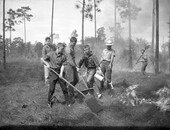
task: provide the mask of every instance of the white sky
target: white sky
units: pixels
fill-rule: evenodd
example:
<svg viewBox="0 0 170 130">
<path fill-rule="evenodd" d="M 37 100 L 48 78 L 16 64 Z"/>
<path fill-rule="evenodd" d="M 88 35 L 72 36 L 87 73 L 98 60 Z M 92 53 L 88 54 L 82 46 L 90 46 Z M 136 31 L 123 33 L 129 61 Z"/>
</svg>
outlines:
<svg viewBox="0 0 170 130">
<path fill-rule="evenodd" d="M 46 36 L 50 35 L 51 25 L 51 8 L 52 0 L 6 0 L 6 12 L 11 8 L 15 10 L 23 6 L 28 6 L 32 9 L 29 13 L 33 15 L 31 21 L 26 23 L 27 29 L 27 42 L 30 41 L 35 44 L 35 41 L 39 41 L 43 43 Z M 80 10 L 75 9 L 76 0 L 55 0 L 54 21 L 54 27 L 53 32 L 59 34 L 60 39 L 58 40 L 60 41 L 68 43 L 71 32 L 76 29 L 78 33 L 78 40 L 81 40 L 81 15 Z M 152 27 L 151 25 L 152 21 L 152 0 L 131 0 L 131 2 L 136 4 L 143 9 L 142 10 L 135 21 L 132 21 L 132 39 L 138 37 L 147 39 L 150 43 L 152 34 L 151 35 Z M 97 28 L 101 27 L 105 27 L 107 36 L 108 37 L 112 36 L 109 34 L 108 27 L 110 26 L 114 26 L 114 0 L 103 0 L 100 6 L 102 12 L 97 14 Z M 163 38 L 165 43 L 168 39 L 168 26 L 167 22 L 168 22 L 170 18 L 169 13 L 170 15 L 169 3 L 170 5 L 170 0 L 160 0 L 160 44 Z M 86 19 L 85 22 L 85 36 L 94 36 L 94 23 Z M 16 31 L 12 33 L 12 37 L 20 37 L 24 39 L 24 33 L 23 24 L 15 26 Z M 0 0 L 0 33 L 2 36 L 2 0 Z M 128 21 L 127 23 L 122 24 L 125 28 L 123 35 L 126 38 L 128 35 Z M 9 37 L 9 32 L 6 32 L 6 37 Z M 120 22 L 119 16 L 117 15 L 118 22 Z M 56 42 L 58 41 L 53 41 Z"/>
</svg>

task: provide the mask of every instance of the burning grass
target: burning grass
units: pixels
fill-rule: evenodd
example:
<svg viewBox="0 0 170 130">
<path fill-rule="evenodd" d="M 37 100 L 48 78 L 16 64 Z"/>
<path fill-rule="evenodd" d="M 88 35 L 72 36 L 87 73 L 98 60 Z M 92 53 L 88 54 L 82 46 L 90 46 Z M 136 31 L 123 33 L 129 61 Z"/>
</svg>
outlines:
<svg viewBox="0 0 170 130">
<path fill-rule="evenodd" d="M 161 111 L 169 111 L 170 109 L 170 88 L 168 88 L 167 83 L 163 81 L 159 80 L 156 81 L 152 80 L 152 82 L 148 81 L 146 85 L 147 86 L 140 86 L 139 84 L 133 85 L 132 85 L 127 88 L 127 86 L 123 88 L 126 88 L 123 92 L 119 94 L 120 95 L 116 97 L 116 100 L 123 103 L 124 104 L 128 106 L 130 105 L 133 106 L 137 106 L 143 104 L 153 104 L 159 107 Z"/>
</svg>

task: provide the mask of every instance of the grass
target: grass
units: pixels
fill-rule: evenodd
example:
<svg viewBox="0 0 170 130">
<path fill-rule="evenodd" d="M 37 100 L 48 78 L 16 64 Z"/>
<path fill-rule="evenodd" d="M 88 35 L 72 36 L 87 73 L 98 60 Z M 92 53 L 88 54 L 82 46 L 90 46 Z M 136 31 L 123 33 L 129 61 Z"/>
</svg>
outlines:
<svg viewBox="0 0 170 130">
<path fill-rule="evenodd" d="M 21 58 L 9 59 L 7 60 L 6 69 L 7 70 L 4 70 L 2 64 L 0 66 L 1 66 L 0 71 L 0 83 L 1 85 L 5 85 L 13 83 L 19 83 L 33 81 L 39 81 L 43 80 L 44 76 L 43 75 L 43 65 L 40 61 L 39 59 L 27 59 L 23 57 L 19 57 Z"/>
<path fill-rule="evenodd" d="M 105 96 L 101 100 L 104 107 L 104 110 L 97 115 L 97 116 L 90 112 L 90 110 L 85 103 L 79 103 L 77 102 L 70 108 L 56 101 L 52 109 L 47 107 L 47 94 L 48 88 L 44 85 L 43 66 L 39 59 L 34 59 L 32 60 L 23 58 L 8 59 L 7 66 L 7 70 L 0 69 L 0 97 L 0 117 L 2 117 L 2 120 L 0 120 L 0 125 L 6 125 L 10 124 L 21 125 L 44 125 L 67 126 L 116 126 L 120 127 L 125 126 L 169 126 L 169 122 L 168 113 L 165 117 L 155 106 L 148 105 L 136 106 L 134 107 L 130 106 L 126 106 L 119 102 L 114 101 L 114 97 L 116 97 L 116 94 L 111 98 L 106 91 L 103 95 Z M 148 92 L 153 90 L 157 90 L 160 86 L 155 87 L 151 83 L 156 80 L 156 85 L 159 81 L 163 82 L 166 77 L 162 74 L 156 76 L 152 74 L 152 78 L 148 78 L 144 76 L 139 72 L 132 72 L 125 69 L 123 70 L 114 68 L 112 78 L 113 82 L 119 91 L 116 91 L 121 93 L 122 86 L 121 82 L 125 81 L 128 84 L 140 84 L 142 87 L 138 90 L 144 95 Z M 57 98 L 63 99 L 61 88 L 57 86 L 55 94 Z"/>
</svg>

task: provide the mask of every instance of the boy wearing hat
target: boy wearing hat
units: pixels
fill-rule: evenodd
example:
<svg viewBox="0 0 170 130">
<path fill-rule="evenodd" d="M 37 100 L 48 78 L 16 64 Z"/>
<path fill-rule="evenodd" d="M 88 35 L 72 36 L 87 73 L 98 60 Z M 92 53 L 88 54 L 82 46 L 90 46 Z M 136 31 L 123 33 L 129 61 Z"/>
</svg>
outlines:
<svg viewBox="0 0 170 130">
<path fill-rule="evenodd" d="M 81 60 L 80 60 L 78 64 L 78 68 L 82 68 L 81 67 L 83 64 L 84 62 L 84 64 L 87 69 L 87 84 L 88 88 L 92 88 L 93 88 L 94 78 L 94 76 L 98 67 L 99 67 L 100 70 L 99 63 L 96 56 L 94 55 L 90 49 L 90 46 L 89 45 L 85 45 L 83 49 L 84 53 L 84 55 Z M 93 95 L 94 91 L 95 90 L 91 89 L 89 91 L 89 93 Z"/>
<path fill-rule="evenodd" d="M 75 60 L 75 46 L 77 42 L 77 38 L 75 37 L 71 37 L 69 45 L 67 46 L 65 51 L 66 53 L 67 58 L 67 62 L 64 63 L 61 70 L 60 75 L 62 76 L 74 86 L 78 83 L 79 79 L 77 70 L 76 65 L 77 67 Z M 74 97 L 74 89 L 70 86 L 68 84 L 68 88 L 67 86 L 69 93 L 70 102 L 69 106 L 75 102 Z"/>
<path fill-rule="evenodd" d="M 112 68 L 115 55 L 115 50 L 112 49 L 112 45 L 113 45 L 111 40 L 109 40 L 106 42 L 106 46 L 107 48 L 103 50 L 102 54 L 101 58 L 102 56 L 100 64 L 101 70 L 104 76 L 105 81 L 104 82 L 104 88 L 105 86 L 106 90 L 111 82 L 111 80 Z"/>
<path fill-rule="evenodd" d="M 42 57 L 44 58 L 47 54 L 48 53 L 52 51 L 56 51 L 54 50 L 56 49 L 54 45 L 51 44 L 51 40 L 50 37 L 46 37 L 45 40 L 45 45 L 43 46 L 42 53 Z M 49 72 L 48 68 L 44 65 L 44 73 L 45 83 L 47 83 L 49 76 Z"/>
<path fill-rule="evenodd" d="M 62 43 L 58 43 L 56 49 L 56 51 L 54 51 L 50 52 L 43 57 L 45 61 L 49 62 L 49 64 L 48 69 L 49 67 L 51 68 L 59 74 L 60 72 L 61 67 L 64 62 L 66 62 L 66 57 L 64 53 L 65 45 Z M 52 97 L 55 91 L 55 86 L 57 82 L 59 83 L 62 90 L 67 104 L 69 104 L 69 100 L 67 88 L 64 81 L 59 78 L 51 69 L 49 72 L 49 86 L 50 84 L 48 95 L 48 104 L 51 108 L 52 102 Z"/>
</svg>

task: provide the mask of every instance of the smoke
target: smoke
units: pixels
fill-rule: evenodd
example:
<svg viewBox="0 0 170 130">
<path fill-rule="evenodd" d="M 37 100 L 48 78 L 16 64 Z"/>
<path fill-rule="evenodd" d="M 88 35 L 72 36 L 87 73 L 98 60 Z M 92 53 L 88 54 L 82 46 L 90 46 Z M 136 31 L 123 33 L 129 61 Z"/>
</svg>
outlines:
<svg viewBox="0 0 170 130">
<path fill-rule="evenodd" d="M 132 39 L 141 38 L 145 39 L 149 42 L 151 42 L 152 34 L 152 9 L 153 5 L 152 0 L 131 0 L 131 3 L 134 4 L 140 8 L 141 8 L 141 10 L 138 15 L 136 20 L 132 20 L 131 30 L 132 34 Z M 167 22 L 168 22 L 170 18 L 169 14 L 170 14 L 169 4 L 170 6 L 170 0 L 163 0 L 159 1 L 159 19 L 160 39 L 160 43 L 162 43 L 162 39 L 164 36 L 165 41 L 167 41 L 168 35 L 168 27 Z M 114 27 L 114 1 L 112 0 L 108 0 L 108 1 L 104 3 L 104 7 L 103 14 L 105 16 L 105 20 L 103 23 L 103 25 L 106 29 L 107 38 L 114 35 L 108 29 L 109 25 L 110 26 Z M 128 21 L 127 21 L 124 23 L 123 24 L 117 10 L 117 17 L 116 15 L 117 21 L 118 23 L 119 21 L 124 28 L 124 32 L 122 34 L 123 38 L 127 38 L 128 36 Z"/>
</svg>

